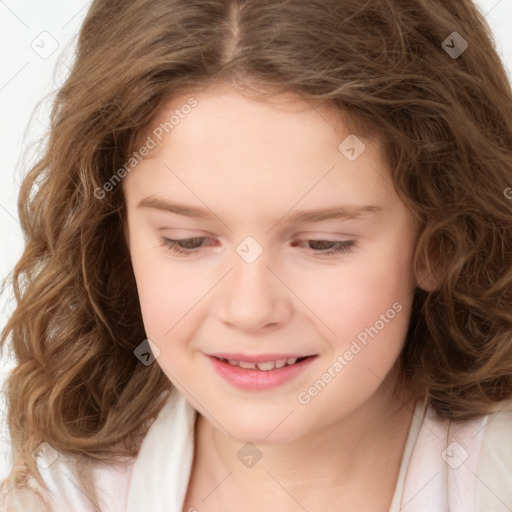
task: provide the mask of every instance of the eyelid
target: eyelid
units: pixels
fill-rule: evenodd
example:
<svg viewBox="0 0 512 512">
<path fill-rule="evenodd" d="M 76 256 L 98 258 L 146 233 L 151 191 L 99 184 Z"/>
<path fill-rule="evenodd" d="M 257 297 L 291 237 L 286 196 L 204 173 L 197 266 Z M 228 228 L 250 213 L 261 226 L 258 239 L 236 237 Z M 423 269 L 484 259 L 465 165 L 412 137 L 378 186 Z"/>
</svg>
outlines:
<svg viewBox="0 0 512 512">
<path fill-rule="evenodd" d="M 320 258 L 333 258 L 342 254 L 351 252 L 356 244 L 355 240 L 333 240 L 318 238 L 306 238 L 308 239 L 299 240 L 298 243 L 321 242 L 335 245 L 333 246 L 335 247 L 322 250 L 317 250 L 310 248 L 311 253 Z M 189 257 L 201 252 L 203 248 L 208 247 L 208 245 L 203 245 L 190 249 L 183 248 L 178 244 L 194 240 L 208 240 L 209 237 L 200 237 L 191 237 L 179 239 L 172 239 L 165 237 L 162 238 L 161 245 L 176 254 L 180 254 L 185 257 Z"/>
</svg>

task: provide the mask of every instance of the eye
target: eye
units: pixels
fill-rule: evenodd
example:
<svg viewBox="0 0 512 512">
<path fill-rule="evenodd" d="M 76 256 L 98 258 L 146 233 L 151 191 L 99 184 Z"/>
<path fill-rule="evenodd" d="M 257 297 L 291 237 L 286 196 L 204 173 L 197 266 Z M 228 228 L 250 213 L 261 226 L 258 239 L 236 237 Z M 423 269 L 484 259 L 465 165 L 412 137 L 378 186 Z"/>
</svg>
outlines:
<svg viewBox="0 0 512 512">
<path fill-rule="evenodd" d="M 189 255 L 198 252 L 200 245 L 199 243 L 199 247 L 189 247 L 192 246 L 198 245 L 197 242 L 198 241 L 206 240 L 206 237 L 199 237 L 177 240 L 170 239 L 164 237 L 162 240 L 162 244 L 170 249 L 174 252 L 178 254 Z M 185 245 L 185 248 L 181 247 L 181 245 Z"/>
<path fill-rule="evenodd" d="M 324 256 L 328 256 L 335 255 L 339 253 L 347 253 L 351 251 L 354 244 L 354 240 L 341 241 L 321 240 L 304 240 L 309 246 L 313 246 L 312 248 L 320 246 L 320 251 L 318 250 L 315 251 L 316 255 L 323 257 Z M 325 245 L 329 246 L 326 249 Z"/>
<path fill-rule="evenodd" d="M 319 240 L 305 240 L 312 248 L 316 247 L 315 253 L 320 257 L 335 255 L 339 253 L 347 253 L 351 251 L 354 244 L 354 240 L 341 241 Z M 199 237 L 177 240 L 170 239 L 164 237 L 162 240 L 162 245 L 168 247 L 172 252 L 186 256 L 197 253 L 203 245 L 202 242 L 208 239 L 205 237 Z"/>
</svg>

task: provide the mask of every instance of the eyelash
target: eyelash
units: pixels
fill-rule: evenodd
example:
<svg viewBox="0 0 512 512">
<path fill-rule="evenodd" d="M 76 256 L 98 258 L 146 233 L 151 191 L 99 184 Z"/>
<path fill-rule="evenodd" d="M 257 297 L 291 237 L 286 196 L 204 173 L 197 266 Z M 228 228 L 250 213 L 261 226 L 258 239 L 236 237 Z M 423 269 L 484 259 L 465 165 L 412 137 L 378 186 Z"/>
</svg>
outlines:
<svg viewBox="0 0 512 512">
<path fill-rule="evenodd" d="M 336 244 L 335 248 L 330 249 L 326 251 L 314 251 L 320 256 L 334 256 L 341 253 L 347 253 L 351 251 L 354 244 L 354 240 L 342 241 L 318 240 L 303 240 L 306 242 L 321 242 L 333 244 Z M 197 240 L 206 240 L 206 237 L 199 237 L 177 240 L 175 240 L 163 237 L 161 245 L 166 247 L 175 253 L 180 254 L 185 256 L 189 256 L 198 252 L 201 248 L 189 249 L 184 249 L 178 245 L 181 242 L 187 242 Z"/>
</svg>

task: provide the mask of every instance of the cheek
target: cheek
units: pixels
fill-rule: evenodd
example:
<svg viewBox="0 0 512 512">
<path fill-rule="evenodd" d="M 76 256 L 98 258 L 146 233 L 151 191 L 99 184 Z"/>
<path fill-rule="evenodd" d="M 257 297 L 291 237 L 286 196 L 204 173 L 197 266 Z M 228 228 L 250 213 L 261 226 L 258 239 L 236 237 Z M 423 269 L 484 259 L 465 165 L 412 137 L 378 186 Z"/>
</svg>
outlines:
<svg viewBox="0 0 512 512">
<path fill-rule="evenodd" d="M 354 329 L 363 328 L 379 319 L 379 315 L 384 313 L 397 301 L 405 308 L 412 299 L 413 285 L 412 266 L 409 258 L 405 256 L 401 258 L 395 258 L 358 261 L 318 274 L 313 277 L 304 275 L 294 281 L 294 291 L 325 324 L 333 336 L 335 331 L 338 336 L 355 334 Z"/>
<path fill-rule="evenodd" d="M 341 266 L 313 279 L 304 277 L 296 285 L 297 293 L 320 320 L 317 324 L 336 355 L 347 353 L 347 359 L 352 369 L 375 368 L 375 373 L 379 375 L 392 365 L 401 350 L 408 328 L 412 304 L 414 285 L 411 253 L 401 252 L 390 245 L 372 253 L 370 257 L 354 261 L 345 266 Z"/>
<path fill-rule="evenodd" d="M 146 250 L 138 250 L 137 241 L 134 238 L 131 258 L 146 335 L 162 350 L 169 346 L 168 342 L 176 331 L 184 326 L 187 321 L 187 313 L 197 301 L 201 293 L 201 288 L 205 288 L 186 267 L 165 257 L 165 248 L 152 241 L 150 245 L 145 241 Z"/>
</svg>

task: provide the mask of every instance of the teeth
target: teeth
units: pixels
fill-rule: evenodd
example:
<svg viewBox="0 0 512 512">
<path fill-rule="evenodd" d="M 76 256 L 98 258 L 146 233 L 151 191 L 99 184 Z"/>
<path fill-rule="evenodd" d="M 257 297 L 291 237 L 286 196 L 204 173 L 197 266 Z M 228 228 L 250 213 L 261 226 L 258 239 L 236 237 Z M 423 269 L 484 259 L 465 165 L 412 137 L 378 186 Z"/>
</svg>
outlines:
<svg viewBox="0 0 512 512">
<path fill-rule="evenodd" d="M 250 369 L 255 369 L 256 367 L 256 363 L 245 362 L 243 361 L 239 361 L 239 363 L 238 363 L 241 368 Z"/>
<path fill-rule="evenodd" d="M 230 359 L 231 360 L 221 359 L 226 362 L 227 362 L 231 365 L 240 367 L 246 369 L 251 369 L 253 370 L 258 369 L 262 371 L 270 371 L 274 369 L 282 368 L 287 365 L 292 365 L 297 362 L 298 358 L 289 358 L 275 361 L 271 361 L 256 363 L 247 362 Z"/>
<path fill-rule="evenodd" d="M 265 370 L 263 371 L 273 370 L 275 367 L 275 361 L 270 361 L 268 362 L 256 363 L 256 367 L 257 366 L 259 370 Z"/>
</svg>

